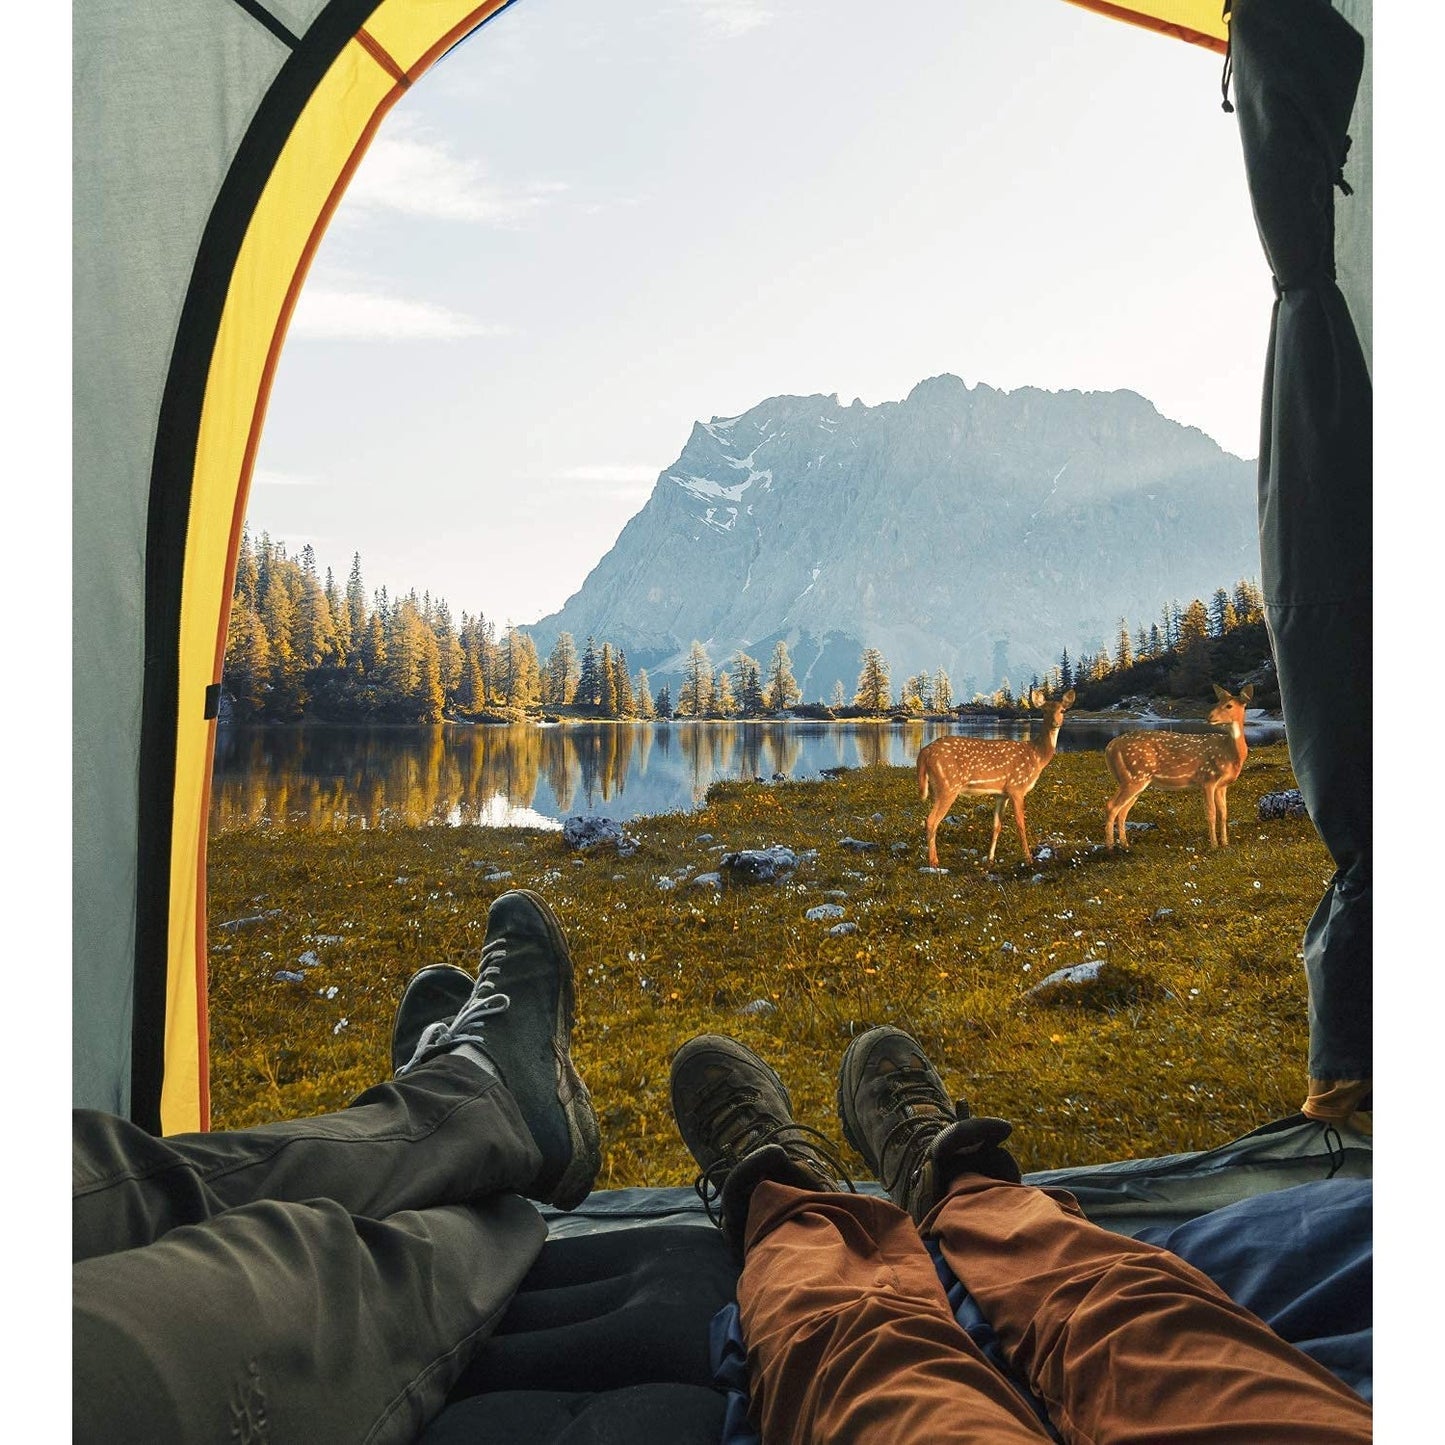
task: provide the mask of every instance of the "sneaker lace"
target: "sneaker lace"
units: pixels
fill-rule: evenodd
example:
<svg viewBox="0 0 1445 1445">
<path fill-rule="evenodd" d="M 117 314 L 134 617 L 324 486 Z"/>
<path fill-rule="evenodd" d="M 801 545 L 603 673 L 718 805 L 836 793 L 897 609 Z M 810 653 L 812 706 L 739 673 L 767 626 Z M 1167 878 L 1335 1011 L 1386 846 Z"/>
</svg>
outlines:
<svg viewBox="0 0 1445 1445">
<path fill-rule="evenodd" d="M 771 1143 L 779 1143 L 792 1158 L 814 1169 L 821 1162 L 830 1174 L 856 1194 L 856 1187 L 824 1134 L 792 1119 L 779 1120 L 761 1110 L 762 1094 L 756 1089 L 738 1090 L 724 1079 L 702 1089 L 698 1097 L 699 1112 L 712 1115 L 716 1122 L 714 1138 L 720 1156 L 694 1180 L 694 1188 L 711 1223 L 721 1225 L 720 1212 L 714 1212 L 728 1175 L 744 1156 Z"/>
<path fill-rule="evenodd" d="M 884 1105 L 886 1111 L 898 1114 L 897 1120 L 884 1138 L 878 1152 L 880 1180 L 886 1192 L 893 1196 L 901 1181 L 907 1180 L 906 1194 L 911 1195 L 917 1187 L 928 1156 L 928 1145 L 941 1129 L 962 1115 L 963 1105 L 956 1106 L 957 1112 L 951 1113 L 940 1105 L 937 1085 L 924 1075 L 904 1072 L 888 1082 Z M 891 1170 L 885 1163 L 896 1146 Z"/>
<path fill-rule="evenodd" d="M 485 1048 L 482 1027 L 486 1018 L 505 1012 L 510 1007 L 511 997 L 498 989 L 497 982 L 506 953 L 504 940 L 496 939 L 484 945 L 476 986 L 470 998 L 451 1020 L 437 1020 L 422 1031 L 412 1058 L 396 1073 L 399 1077 L 434 1056 L 462 1044 L 471 1044 Z"/>
</svg>

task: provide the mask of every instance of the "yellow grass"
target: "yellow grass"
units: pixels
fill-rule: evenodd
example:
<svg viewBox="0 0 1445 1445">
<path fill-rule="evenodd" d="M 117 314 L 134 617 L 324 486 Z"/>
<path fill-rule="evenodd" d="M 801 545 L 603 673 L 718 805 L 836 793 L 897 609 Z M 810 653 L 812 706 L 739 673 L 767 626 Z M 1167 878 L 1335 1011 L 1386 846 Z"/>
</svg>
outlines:
<svg viewBox="0 0 1445 1445">
<path fill-rule="evenodd" d="M 1111 788 L 1099 753 L 1058 754 L 1028 801 L 1030 834 L 1054 856 L 1029 868 L 1007 823 L 994 869 L 984 868 L 992 803 L 961 799 L 938 833 L 943 874 L 924 873 L 923 815 L 913 768 L 859 768 L 837 782 L 716 785 L 703 811 L 631 822 L 639 852 L 573 854 L 556 832 L 440 828 L 316 833 L 248 829 L 212 839 L 210 875 L 213 1125 L 231 1127 L 336 1108 L 387 1073 L 392 1012 L 407 977 L 428 962 L 475 966 L 490 901 L 510 886 L 541 892 L 561 916 L 577 961 L 579 1012 L 574 1053 L 596 1101 L 604 1132 L 601 1186 L 689 1183 L 695 1171 L 671 1121 L 666 1082 L 671 1051 L 697 1031 L 729 1032 L 766 1056 L 789 1085 L 798 1117 L 830 1133 L 861 1175 L 864 1166 L 843 1147 L 833 1104 L 837 1061 L 851 1036 L 885 1021 L 912 1031 L 974 1110 L 1012 1118 L 1016 1150 L 1026 1171 L 1210 1147 L 1297 1108 L 1305 1077 L 1306 1002 L 1298 940 L 1332 868 L 1308 820 L 1257 822 L 1259 794 L 1295 785 L 1283 744 L 1255 750 L 1230 794 L 1231 848 L 1209 850 L 1199 795 L 1147 791 L 1135 807 L 1128 854 L 1103 852 L 1103 803 Z M 691 883 L 729 850 L 776 844 L 817 852 L 784 884 L 718 888 Z M 1106 959 L 1114 976 L 1069 1003 L 1031 1003 L 1024 992 L 1053 970 L 1091 958 Z M 838 901 L 858 930 L 840 937 L 802 916 L 811 906 Z M 865 853 L 840 847 L 845 836 L 878 845 Z M 275 980 L 281 969 L 304 973 L 302 984 Z M 688 868 L 672 889 L 657 882 Z M 772 1011 L 738 1012 L 761 999 Z"/>
</svg>

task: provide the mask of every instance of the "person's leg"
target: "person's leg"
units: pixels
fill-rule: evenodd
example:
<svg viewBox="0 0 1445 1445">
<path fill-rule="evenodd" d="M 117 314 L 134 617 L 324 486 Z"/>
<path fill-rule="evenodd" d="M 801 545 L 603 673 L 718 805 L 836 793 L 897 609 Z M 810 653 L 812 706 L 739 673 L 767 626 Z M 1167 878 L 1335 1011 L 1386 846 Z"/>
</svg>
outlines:
<svg viewBox="0 0 1445 1445">
<path fill-rule="evenodd" d="M 1169 1252 L 1089 1223 L 1070 1195 L 964 1173 L 922 1223 L 923 1232 L 937 1239 L 944 1257 L 993 1327 L 1008 1358 L 1049 1406 L 1050 1416 L 1066 1439 L 1152 1445 L 1178 1441 L 1255 1445 L 1262 1440 L 1303 1445 L 1362 1445 L 1372 1439 L 1372 1410 L 1358 1395 L 1232 1300 L 1203 1274 Z"/>
<path fill-rule="evenodd" d="M 263 1199 L 289 1201 L 328 1197 L 354 1213 L 375 1217 L 513 1190 L 570 1209 L 585 1196 L 595 1176 L 599 1154 L 597 1121 L 586 1088 L 570 1058 L 570 1038 L 574 1015 L 573 965 L 561 928 L 551 911 L 536 895 L 517 890 L 499 897 L 490 909 L 479 978 L 469 982 L 461 970 L 423 970 L 398 1006 L 392 1055 L 408 1057 L 395 1080 L 374 1086 L 336 1114 L 269 1124 L 255 1129 L 154 1138 L 124 1121 L 82 1110 L 73 1115 L 73 1256 L 78 1259 L 150 1243 L 178 1224 L 200 1222 L 227 1208 Z"/>
<path fill-rule="evenodd" d="M 1049 1436 L 1019 1392 L 992 1366 L 955 1320 L 936 1271 L 909 1216 L 888 1200 L 848 1193 L 819 1193 L 764 1179 L 755 1188 L 749 1209 L 745 1261 L 737 1289 L 742 1331 L 748 1344 L 751 1413 L 768 1444 L 885 1440 L 891 1445 L 967 1442 L 971 1445 L 1037 1444 Z"/>
<path fill-rule="evenodd" d="M 1011 1364 L 1047 1404 L 1055 1426 L 1069 1441 L 1090 1442 L 1298 1442 L 1314 1445 L 1356 1445 L 1371 1438 L 1371 1411 L 1364 1401 L 1175 1255 L 1106 1230 L 1087 1221 L 1069 1195 L 1022 1185 L 1017 1162 L 1002 1145 L 1011 1128 L 1005 1121 L 972 1118 L 964 1101 L 954 1101 L 917 1043 L 900 1030 L 884 1027 L 853 1041 L 840 1068 L 839 1103 L 846 1133 L 898 1203 L 939 1243 L 943 1256 L 993 1327 Z"/>
<path fill-rule="evenodd" d="M 720 1202 L 717 1218 L 724 1235 L 745 1257 L 737 1292 L 743 1333 L 748 1344 L 751 1413 L 768 1445 L 794 1441 L 976 1442 L 983 1445 L 1046 1441 L 1047 1435 L 1019 1394 L 990 1366 L 952 1317 L 940 1281 L 910 1219 L 891 1202 L 852 1194 L 833 1155 L 817 1133 L 796 1123 L 782 1080 L 756 1055 L 731 1039 L 705 1035 L 685 1043 L 672 1060 L 671 1095 L 680 1131 L 703 1172 L 698 1190 L 709 1203 Z"/>
<path fill-rule="evenodd" d="M 73 1439 L 151 1445 L 158 1441 L 412 1441 L 435 1414 L 481 1338 L 491 1331 L 541 1248 L 547 1229 L 533 1207 L 513 1193 L 477 1202 L 394 1214 L 386 1220 L 359 1219 L 331 1200 L 242 1205 L 200 1225 L 176 1227 L 156 1244 L 86 1260 L 73 1268 Z"/>
<path fill-rule="evenodd" d="M 400 1210 L 463 1202 L 500 1192 L 525 1192 L 540 1169 L 541 1157 L 510 1094 L 497 1077 L 462 1056 L 440 1057 L 404 1078 L 376 1085 L 338 1113 L 275 1123 L 252 1129 L 157 1138 L 114 1116 L 78 1110 L 73 1113 L 72 1250 L 76 1260 L 150 1244 L 177 1226 L 203 1222 L 229 1209 L 263 1199 L 287 1202 L 328 1198 L 352 1213 L 379 1219 Z"/>
</svg>

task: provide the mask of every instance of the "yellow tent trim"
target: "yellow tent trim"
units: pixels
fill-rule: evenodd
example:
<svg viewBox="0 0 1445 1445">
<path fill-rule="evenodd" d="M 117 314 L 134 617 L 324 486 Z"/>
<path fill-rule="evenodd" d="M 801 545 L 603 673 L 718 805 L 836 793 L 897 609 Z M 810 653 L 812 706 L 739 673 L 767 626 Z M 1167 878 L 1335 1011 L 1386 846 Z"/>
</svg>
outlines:
<svg viewBox="0 0 1445 1445">
<path fill-rule="evenodd" d="M 1152 0 L 1148 3 L 1115 3 L 1111 0 L 1068 0 L 1073 4 L 1222 53 L 1227 49 L 1228 23 L 1222 18 L 1223 0 Z"/>
<path fill-rule="evenodd" d="M 238 548 L 266 407 L 287 326 L 312 259 L 345 188 L 387 112 L 413 81 L 451 46 L 505 5 L 506 0 L 386 0 L 339 55 L 306 104 L 274 167 L 251 219 L 230 279 L 207 379 L 196 452 L 182 582 L 176 764 L 172 831 L 165 1055 L 161 1118 L 164 1133 L 205 1128 L 209 1120 L 206 1005 L 206 833 L 215 722 L 205 718 L 206 688 L 220 683 Z"/>
</svg>

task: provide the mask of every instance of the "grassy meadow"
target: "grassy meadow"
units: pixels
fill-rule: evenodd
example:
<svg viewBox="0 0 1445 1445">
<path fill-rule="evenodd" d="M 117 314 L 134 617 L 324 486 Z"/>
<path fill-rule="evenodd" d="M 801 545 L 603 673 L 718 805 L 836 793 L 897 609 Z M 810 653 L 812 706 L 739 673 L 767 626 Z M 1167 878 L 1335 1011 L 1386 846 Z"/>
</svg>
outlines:
<svg viewBox="0 0 1445 1445">
<path fill-rule="evenodd" d="M 833 1102 L 838 1059 L 852 1035 L 883 1022 L 916 1034 L 958 1094 L 1016 1123 L 1013 1144 L 1025 1171 L 1214 1146 L 1298 1107 L 1305 1080 L 1306 998 L 1298 941 L 1332 867 L 1308 820 L 1257 821 L 1259 795 L 1295 785 L 1284 744 L 1253 750 L 1230 795 L 1231 847 L 1209 849 L 1200 795 L 1148 790 L 1134 807 L 1128 853 L 1102 850 L 1104 800 L 1112 788 L 1100 753 L 1057 754 L 1028 800 L 1030 840 L 1053 855 L 1027 867 L 1007 810 L 994 867 L 985 866 L 993 803 L 961 798 L 937 837 L 943 873 L 925 873 L 924 812 L 912 767 L 860 767 L 833 781 L 716 784 L 702 811 L 635 820 L 625 826 L 641 847 L 625 859 L 609 846 L 577 855 L 556 832 L 439 827 L 337 832 L 243 829 L 213 837 L 209 855 L 210 995 L 213 1126 L 236 1127 L 336 1108 L 387 1073 L 392 1010 L 410 973 L 433 961 L 475 967 L 490 901 L 511 886 L 546 896 L 566 927 L 578 970 L 578 1019 L 573 1052 L 594 1096 L 603 1128 L 602 1187 L 690 1183 L 695 1171 L 671 1121 L 667 1089 L 670 1052 L 697 1031 L 728 1032 L 760 1051 L 789 1084 L 797 1116 L 832 1136 L 861 1177 L 864 1167 L 842 1143 Z M 691 880 L 716 868 L 723 851 L 775 844 L 811 851 L 786 883 L 718 887 Z M 1048 1004 L 1023 995 L 1052 971 L 1089 959 L 1108 961 L 1099 983 Z M 835 935 L 804 912 L 834 902 L 857 931 Z"/>
</svg>

